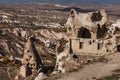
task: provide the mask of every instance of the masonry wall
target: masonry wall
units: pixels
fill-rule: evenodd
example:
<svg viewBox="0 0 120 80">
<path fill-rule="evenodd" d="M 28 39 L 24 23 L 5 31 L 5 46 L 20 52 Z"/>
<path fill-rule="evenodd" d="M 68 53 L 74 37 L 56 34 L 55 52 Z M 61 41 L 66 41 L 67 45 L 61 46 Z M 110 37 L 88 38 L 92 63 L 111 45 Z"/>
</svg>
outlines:
<svg viewBox="0 0 120 80">
<path fill-rule="evenodd" d="M 90 39 L 76 38 L 72 38 L 71 41 L 71 47 L 73 51 L 73 53 L 74 53 L 78 55 L 83 54 L 88 54 L 86 53 L 91 54 L 89 53 L 98 55 L 101 54 L 105 54 L 109 53 L 109 49 L 108 51 L 107 47 L 111 47 L 111 44 L 110 46 L 103 43 L 105 42 L 94 39 Z"/>
</svg>

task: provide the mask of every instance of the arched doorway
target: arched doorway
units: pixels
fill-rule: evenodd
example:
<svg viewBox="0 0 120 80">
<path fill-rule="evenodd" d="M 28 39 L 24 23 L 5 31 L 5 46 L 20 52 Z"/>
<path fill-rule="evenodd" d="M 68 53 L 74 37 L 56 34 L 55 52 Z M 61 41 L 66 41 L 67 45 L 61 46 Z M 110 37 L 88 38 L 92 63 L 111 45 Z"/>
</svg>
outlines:
<svg viewBox="0 0 120 80">
<path fill-rule="evenodd" d="M 78 31 L 77 37 L 82 38 L 91 38 L 91 34 L 88 29 L 84 28 L 80 28 Z"/>
</svg>

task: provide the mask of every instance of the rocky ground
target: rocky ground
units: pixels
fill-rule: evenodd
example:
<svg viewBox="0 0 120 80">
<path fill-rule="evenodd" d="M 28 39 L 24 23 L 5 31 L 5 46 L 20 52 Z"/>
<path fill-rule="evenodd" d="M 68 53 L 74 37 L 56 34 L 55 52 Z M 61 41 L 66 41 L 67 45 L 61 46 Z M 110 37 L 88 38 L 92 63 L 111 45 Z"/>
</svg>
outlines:
<svg viewBox="0 0 120 80">
<path fill-rule="evenodd" d="M 51 62 L 55 60 L 55 52 L 54 50 L 55 48 L 53 44 L 57 44 L 58 41 L 62 38 L 63 38 L 68 41 L 68 37 L 65 32 L 66 32 L 65 25 L 70 9 L 73 8 L 80 12 L 84 12 L 93 11 L 101 8 L 105 8 L 107 11 L 110 17 L 110 19 L 115 20 L 119 18 L 120 18 L 120 7 L 119 5 L 115 5 L 99 6 L 96 7 L 92 6 L 80 5 L 76 5 L 74 4 L 65 6 L 56 4 L 15 4 L 11 5 L 9 4 L 7 5 L 3 4 L 5 5 L 0 5 L 0 62 L 0 80 L 10 80 L 10 79 L 8 71 L 9 67 L 11 67 L 10 69 L 11 73 L 10 73 L 14 78 L 15 76 L 14 75 L 17 71 L 16 66 L 16 65 L 11 64 L 13 63 L 6 59 L 11 59 L 11 56 L 15 56 L 16 59 L 21 59 L 23 55 L 24 46 L 27 40 L 30 36 L 36 36 L 35 45 L 38 51 L 39 55 L 41 55 L 44 63 L 44 65 L 49 65 L 54 66 L 55 62 L 53 63 Z M 50 79 L 53 80 L 119 80 L 120 76 L 119 75 L 120 73 L 119 68 L 120 62 L 119 57 L 119 53 L 115 54 L 112 54 L 108 57 L 105 56 L 105 59 L 109 60 L 107 62 L 102 59 L 104 61 L 100 61 L 89 63 L 90 64 L 84 63 L 83 67 L 82 65 L 79 70 L 74 72 L 64 74 L 50 75 Z M 87 61 L 88 57 L 81 56 L 82 59 L 79 60 L 83 61 L 81 60 Z M 94 59 L 94 57 L 90 57 L 89 59 Z M 52 54 L 52 56 L 47 54 L 47 53 Z M 4 60 L 1 58 L 5 57 L 5 59 Z M 20 67 L 18 66 L 17 66 L 18 69 Z M 49 48 L 47 47 L 50 46 Z"/>
<path fill-rule="evenodd" d="M 98 62 L 90 64 L 84 65 L 80 70 L 70 73 L 67 74 L 62 76 L 63 77 L 57 80 L 119 80 L 120 78 L 120 73 L 119 69 L 120 71 L 119 65 L 120 67 L 120 61 L 119 57 L 120 57 L 119 53 L 115 53 L 117 54 L 113 54 L 108 57 L 107 55 L 106 59 L 108 59 L 108 61 L 104 63 L 105 62 Z"/>
</svg>

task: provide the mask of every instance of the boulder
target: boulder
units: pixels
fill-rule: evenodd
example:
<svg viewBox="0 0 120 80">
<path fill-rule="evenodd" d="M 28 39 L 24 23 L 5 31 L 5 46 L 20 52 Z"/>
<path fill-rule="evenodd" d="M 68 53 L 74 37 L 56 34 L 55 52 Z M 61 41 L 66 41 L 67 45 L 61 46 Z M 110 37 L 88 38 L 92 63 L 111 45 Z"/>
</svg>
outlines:
<svg viewBox="0 0 120 80">
<path fill-rule="evenodd" d="M 35 79 L 36 80 L 44 80 L 48 77 L 42 72 L 41 71 Z"/>
</svg>

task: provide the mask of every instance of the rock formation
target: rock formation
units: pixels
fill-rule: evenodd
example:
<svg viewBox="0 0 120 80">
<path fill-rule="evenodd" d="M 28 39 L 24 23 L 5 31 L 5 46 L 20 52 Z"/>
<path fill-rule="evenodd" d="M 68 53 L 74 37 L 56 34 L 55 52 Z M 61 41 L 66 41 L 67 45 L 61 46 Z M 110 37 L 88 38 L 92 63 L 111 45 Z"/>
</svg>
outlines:
<svg viewBox="0 0 120 80">
<path fill-rule="evenodd" d="M 36 76 L 35 80 L 47 80 L 47 76 L 42 72 L 40 73 L 39 73 L 37 77 Z"/>
<path fill-rule="evenodd" d="M 30 37 L 27 42 L 25 46 L 23 60 L 22 64 L 23 62 L 23 65 L 20 70 L 21 74 L 25 77 L 29 75 L 36 73 L 34 72 L 39 73 L 39 70 L 43 70 L 44 73 L 44 67 L 41 59 L 35 47 L 33 42 L 34 40 L 34 38 L 32 37 Z"/>
<path fill-rule="evenodd" d="M 103 36 L 107 30 L 105 24 L 108 19 L 107 15 L 104 9 L 100 9 L 99 11 L 86 13 L 76 13 L 78 12 L 73 9 L 71 9 L 69 18 L 68 19 L 66 23 L 67 31 L 68 35 L 72 37 L 87 38 L 91 38 L 95 39 L 103 37 Z"/>
<path fill-rule="evenodd" d="M 120 28 L 119 27 L 120 24 L 119 19 L 114 25 L 114 23 L 109 27 L 107 26 L 108 20 L 107 14 L 105 10 L 104 9 L 100 9 L 99 11 L 94 12 L 82 13 L 78 13 L 73 9 L 71 9 L 70 14 L 66 23 L 67 30 L 67 34 L 69 35 L 70 42 L 69 46 L 71 50 L 72 48 L 73 53 L 76 53 L 74 54 L 79 55 L 83 53 L 86 54 L 90 53 L 96 55 L 94 54 L 98 55 L 102 55 L 112 53 L 119 51 L 119 36 L 120 38 L 119 32 Z M 112 37 L 108 37 L 108 35 L 111 36 Z M 107 37 L 104 36 L 106 36 L 107 34 Z"/>
<path fill-rule="evenodd" d="M 80 64 L 76 62 L 74 56 L 73 58 L 73 54 L 70 53 L 68 44 L 69 44 L 69 42 L 67 43 L 66 41 L 62 40 L 62 42 L 60 42 L 59 47 L 57 44 L 56 51 L 56 66 L 55 67 L 58 72 L 66 73 L 67 72 L 73 71 L 79 68 Z"/>
</svg>

